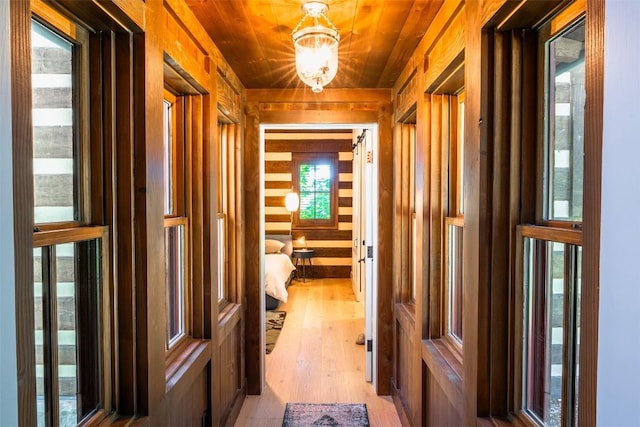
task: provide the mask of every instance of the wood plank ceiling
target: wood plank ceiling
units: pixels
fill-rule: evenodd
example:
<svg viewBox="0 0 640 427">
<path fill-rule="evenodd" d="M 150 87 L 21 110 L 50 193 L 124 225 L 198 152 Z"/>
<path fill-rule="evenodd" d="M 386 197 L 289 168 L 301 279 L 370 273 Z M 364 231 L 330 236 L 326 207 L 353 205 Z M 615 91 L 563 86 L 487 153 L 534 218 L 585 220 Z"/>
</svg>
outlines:
<svg viewBox="0 0 640 427">
<path fill-rule="evenodd" d="M 328 0 L 328 16 L 340 32 L 338 74 L 327 88 L 389 88 L 393 86 L 403 68 L 434 18 L 444 0 Z M 305 0 L 185 0 L 246 88 L 255 89 L 299 88 L 305 86 L 296 75 L 291 31 L 303 16 L 302 4 Z"/>
</svg>

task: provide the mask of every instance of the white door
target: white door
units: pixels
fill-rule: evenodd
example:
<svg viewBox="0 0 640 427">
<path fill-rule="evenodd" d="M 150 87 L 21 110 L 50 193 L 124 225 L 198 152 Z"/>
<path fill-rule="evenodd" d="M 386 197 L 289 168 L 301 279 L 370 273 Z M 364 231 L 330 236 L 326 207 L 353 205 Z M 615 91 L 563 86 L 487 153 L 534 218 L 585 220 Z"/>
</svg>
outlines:
<svg viewBox="0 0 640 427">
<path fill-rule="evenodd" d="M 377 316 L 376 303 L 376 293 L 377 285 L 376 281 L 377 249 L 378 202 L 377 197 L 378 192 L 377 177 L 377 135 L 376 128 L 366 130 L 364 139 L 361 144 L 362 148 L 363 166 L 360 189 L 361 189 L 361 219 L 364 223 L 361 227 L 364 238 L 360 243 L 364 278 L 365 308 L 365 338 L 366 370 L 365 374 L 367 381 L 375 381 L 374 374 L 374 367 L 376 363 L 376 320 Z"/>
<path fill-rule="evenodd" d="M 362 208 L 363 201 L 361 185 L 364 168 L 364 148 L 361 143 L 363 137 L 361 129 L 354 129 L 353 134 L 353 142 L 352 193 L 352 235 L 353 239 L 352 246 L 352 286 L 356 301 L 363 301 L 364 293 L 364 250 L 362 244 L 364 237 L 364 226 L 365 222 L 361 215 L 364 211 Z"/>
<path fill-rule="evenodd" d="M 367 381 L 374 381 L 375 351 L 375 325 L 376 317 L 375 302 L 376 278 L 375 274 L 377 261 L 375 256 L 377 235 L 377 171 L 375 159 L 377 143 L 377 133 L 375 128 L 354 129 L 353 190 L 353 255 L 352 260 L 353 270 L 353 288 L 356 299 L 365 303 L 365 377 Z"/>
</svg>

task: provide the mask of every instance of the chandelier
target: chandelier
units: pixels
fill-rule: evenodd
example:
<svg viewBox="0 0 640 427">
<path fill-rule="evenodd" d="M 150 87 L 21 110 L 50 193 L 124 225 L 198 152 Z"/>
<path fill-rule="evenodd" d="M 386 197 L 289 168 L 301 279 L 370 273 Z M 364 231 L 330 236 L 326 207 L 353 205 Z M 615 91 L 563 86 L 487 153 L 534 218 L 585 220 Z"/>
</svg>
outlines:
<svg viewBox="0 0 640 427">
<path fill-rule="evenodd" d="M 321 92 L 326 85 L 335 77 L 338 65 L 338 44 L 340 37 L 339 32 L 327 16 L 328 6 L 320 1 L 310 1 L 303 5 L 305 15 L 293 30 L 292 37 L 295 48 L 296 69 L 298 75 L 303 82 L 311 87 L 314 93 Z"/>
</svg>

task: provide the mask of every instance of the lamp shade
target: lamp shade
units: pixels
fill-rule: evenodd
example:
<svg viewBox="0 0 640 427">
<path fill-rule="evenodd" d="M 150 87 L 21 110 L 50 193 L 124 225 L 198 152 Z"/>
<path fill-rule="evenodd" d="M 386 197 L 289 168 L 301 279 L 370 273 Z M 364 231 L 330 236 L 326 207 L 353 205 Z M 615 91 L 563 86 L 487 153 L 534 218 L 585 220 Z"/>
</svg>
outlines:
<svg viewBox="0 0 640 427">
<path fill-rule="evenodd" d="M 292 32 L 292 37 L 295 49 L 296 66 L 297 74 L 304 83 L 312 87 L 313 92 L 321 92 L 324 86 L 328 84 L 336 75 L 338 66 L 338 47 L 340 36 L 337 29 L 326 15 L 328 8 L 326 4 L 318 1 L 312 1 L 304 4 L 305 15 Z"/>
<path fill-rule="evenodd" d="M 292 212 L 297 211 L 297 210 L 299 206 L 299 197 L 297 193 L 293 192 L 290 192 L 286 194 L 285 199 L 285 206 L 288 212 Z"/>
</svg>

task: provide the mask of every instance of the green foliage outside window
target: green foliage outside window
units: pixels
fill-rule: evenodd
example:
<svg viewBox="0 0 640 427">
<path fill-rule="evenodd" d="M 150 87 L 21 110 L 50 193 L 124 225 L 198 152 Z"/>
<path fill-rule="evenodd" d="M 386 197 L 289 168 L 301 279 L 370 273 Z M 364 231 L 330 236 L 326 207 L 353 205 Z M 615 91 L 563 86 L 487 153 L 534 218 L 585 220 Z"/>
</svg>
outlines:
<svg viewBox="0 0 640 427">
<path fill-rule="evenodd" d="M 299 183 L 300 203 L 299 218 L 302 220 L 327 220 L 331 218 L 331 165 L 327 164 L 301 164 L 299 167 Z"/>
</svg>

